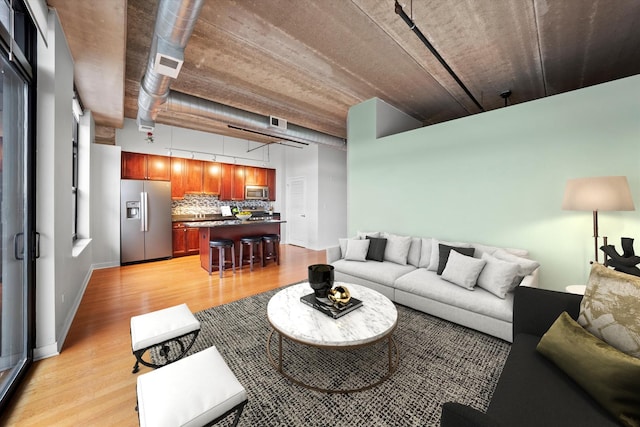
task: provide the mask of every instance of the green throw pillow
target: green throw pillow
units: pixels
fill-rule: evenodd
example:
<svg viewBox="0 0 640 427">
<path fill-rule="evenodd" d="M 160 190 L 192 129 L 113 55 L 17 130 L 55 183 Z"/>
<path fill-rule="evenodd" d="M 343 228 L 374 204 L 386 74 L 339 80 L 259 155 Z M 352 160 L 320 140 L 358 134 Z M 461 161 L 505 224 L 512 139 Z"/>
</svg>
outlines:
<svg viewBox="0 0 640 427">
<path fill-rule="evenodd" d="M 592 266 L 584 297 L 581 302 L 580 313 L 577 320 L 579 324 L 592 334 L 621 351 L 640 359 L 640 277 L 635 276 L 612 270 L 600 264 L 594 263 Z"/>
<path fill-rule="evenodd" d="M 640 427 L 640 359 L 628 355 L 618 350 L 586 331 L 564 311 L 541 339 L 537 347 L 538 351 L 553 362 L 579 385 L 625 426 Z"/>
</svg>

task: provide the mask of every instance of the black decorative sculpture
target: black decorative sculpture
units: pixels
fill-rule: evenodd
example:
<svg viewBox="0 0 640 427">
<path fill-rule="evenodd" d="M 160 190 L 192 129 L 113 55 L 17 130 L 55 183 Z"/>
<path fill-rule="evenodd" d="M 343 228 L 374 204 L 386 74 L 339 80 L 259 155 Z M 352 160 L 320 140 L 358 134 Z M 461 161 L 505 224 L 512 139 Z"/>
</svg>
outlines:
<svg viewBox="0 0 640 427">
<path fill-rule="evenodd" d="M 619 254 L 613 245 L 607 245 L 600 248 L 610 258 L 607 262 L 607 265 L 612 267 L 616 270 L 629 274 L 640 276 L 640 269 L 636 265 L 640 263 L 640 256 L 636 256 L 634 251 L 633 244 L 634 238 L 622 237 L 621 241 L 623 252 L 622 256 Z"/>
</svg>

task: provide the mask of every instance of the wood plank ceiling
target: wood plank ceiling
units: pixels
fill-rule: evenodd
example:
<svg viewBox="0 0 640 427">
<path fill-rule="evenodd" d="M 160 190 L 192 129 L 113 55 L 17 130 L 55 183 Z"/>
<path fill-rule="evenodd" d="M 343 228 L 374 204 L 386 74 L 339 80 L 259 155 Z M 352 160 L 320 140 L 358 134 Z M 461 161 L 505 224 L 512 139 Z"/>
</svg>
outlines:
<svg viewBox="0 0 640 427">
<path fill-rule="evenodd" d="M 481 111 L 394 11 L 394 0 L 329 0 L 317 1 L 263 0 L 206 0 L 185 51 L 185 64 L 170 89 L 266 116 L 275 115 L 303 127 L 345 138 L 348 108 L 376 96 L 429 125 L 477 113 Z M 509 104 L 520 103 L 640 73 L 640 2 L 635 0 L 491 1 L 405 0 L 404 9 L 486 111 L 505 106 L 500 93 L 508 89 L 512 91 Z M 158 1 L 126 0 L 47 0 L 58 12 L 75 61 L 76 85 L 85 107 L 92 110 L 98 127 L 106 134 L 123 124 L 123 117 L 136 119 L 138 91 L 148 58 Z M 239 133 L 214 120 L 160 109 L 156 122 L 267 142 L 274 140 Z"/>
</svg>

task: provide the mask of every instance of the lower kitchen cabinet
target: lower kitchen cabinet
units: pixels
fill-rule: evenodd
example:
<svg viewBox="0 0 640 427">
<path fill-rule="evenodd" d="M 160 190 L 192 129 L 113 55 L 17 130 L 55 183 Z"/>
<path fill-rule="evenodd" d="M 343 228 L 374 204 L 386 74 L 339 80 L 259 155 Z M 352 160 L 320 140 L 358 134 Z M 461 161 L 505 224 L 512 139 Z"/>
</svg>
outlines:
<svg viewBox="0 0 640 427">
<path fill-rule="evenodd" d="M 173 239 L 173 256 L 175 257 L 198 254 L 199 252 L 199 243 L 198 228 L 187 227 L 182 223 L 176 222 L 178 223 L 173 223 L 172 235 Z"/>
</svg>

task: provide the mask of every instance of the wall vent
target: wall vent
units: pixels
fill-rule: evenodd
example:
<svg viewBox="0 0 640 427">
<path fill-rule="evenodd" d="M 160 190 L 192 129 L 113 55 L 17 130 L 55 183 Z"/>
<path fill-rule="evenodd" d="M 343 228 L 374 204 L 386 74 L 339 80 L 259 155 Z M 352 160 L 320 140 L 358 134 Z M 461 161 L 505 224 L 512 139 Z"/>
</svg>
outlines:
<svg viewBox="0 0 640 427">
<path fill-rule="evenodd" d="M 273 116 L 269 116 L 269 127 L 277 128 L 279 129 L 286 130 L 287 128 L 287 120 Z"/>
<path fill-rule="evenodd" d="M 153 70 L 158 73 L 175 79 L 179 74 L 181 67 L 184 62 L 184 53 L 182 50 L 171 45 L 162 39 L 158 40 L 157 50 L 155 58 Z"/>
</svg>

